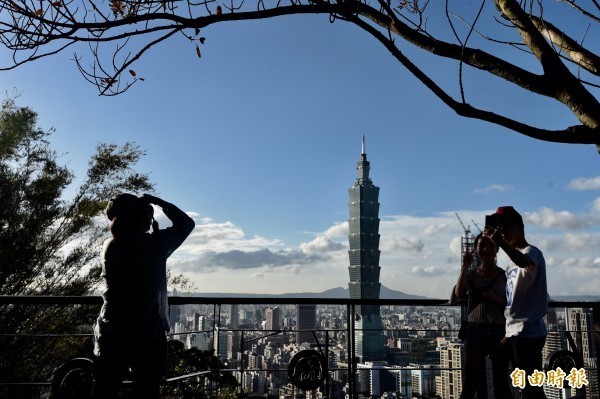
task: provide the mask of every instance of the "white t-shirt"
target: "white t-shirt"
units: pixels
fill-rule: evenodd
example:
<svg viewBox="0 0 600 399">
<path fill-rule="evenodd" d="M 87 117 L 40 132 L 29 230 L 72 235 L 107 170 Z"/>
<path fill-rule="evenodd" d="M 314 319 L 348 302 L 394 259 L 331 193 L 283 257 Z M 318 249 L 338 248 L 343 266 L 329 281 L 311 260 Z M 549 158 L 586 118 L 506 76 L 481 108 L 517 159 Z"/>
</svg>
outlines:
<svg viewBox="0 0 600 399">
<path fill-rule="evenodd" d="M 506 337 L 515 336 L 529 338 L 539 337 L 547 335 L 547 330 L 543 319 L 548 309 L 548 299 L 545 261 L 542 252 L 536 247 L 529 245 L 520 251 L 529 257 L 534 263 L 535 267 L 520 268 L 512 262 L 506 267 L 507 281 L 506 287 L 507 305 L 505 312 L 506 322 Z"/>
</svg>

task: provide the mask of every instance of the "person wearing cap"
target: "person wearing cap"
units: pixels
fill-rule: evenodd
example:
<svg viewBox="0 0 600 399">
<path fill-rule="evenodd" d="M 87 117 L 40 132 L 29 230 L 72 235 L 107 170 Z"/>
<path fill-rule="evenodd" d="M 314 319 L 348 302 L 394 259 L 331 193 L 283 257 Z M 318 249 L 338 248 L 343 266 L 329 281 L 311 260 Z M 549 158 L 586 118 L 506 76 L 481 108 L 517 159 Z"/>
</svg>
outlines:
<svg viewBox="0 0 600 399">
<path fill-rule="evenodd" d="M 486 226 L 484 232 L 489 235 L 506 254 L 510 258 L 510 263 L 506 269 L 507 283 L 506 287 L 507 303 L 505 312 L 506 322 L 506 329 L 504 343 L 508 348 L 513 368 L 524 370 L 527 376 L 533 375 L 534 370 L 543 371 L 542 350 L 544 346 L 547 333 L 544 317 L 548 309 L 548 301 L 546 271 L 546 266 L 543 254 L 538 248 L 528 243 L 525 237 L 523 218 L 512 206 L 503 206 L 498 208 L 494 216 L 498 222 L 496 226 Z M 546 398 L 542 386 L 532 386 L 528 382 L 522 390 L 523 398 L 528 399 Z"/>
<path fill-rule="evenodd" d="M 187 214 L 172 204 L 154 196 L 145 194 L 140 197 L 125 193 L 110 200 L 106 210 L 112 236 L 105 241 L 103 246 L 102 275 L 106 288 L 103 294 L 103 305 L 94 327 L 95 381 L 93 398 L 98 399 L 117 399 L 123 378 L 131 367 L 134 397 L 148 399 L 159 398 L 161 381 L 166 369 L 166 333 L 169 329 L 167 299 L 166 260 L 184 241 L 194 228 L 195 223 Z M 172 223 L 171 227 L 159 230 L 157 221 L 153 221 L 153 204 L 159 206 Z M 153 231 L 148 233 L 152 225 Z"/>
</svg>

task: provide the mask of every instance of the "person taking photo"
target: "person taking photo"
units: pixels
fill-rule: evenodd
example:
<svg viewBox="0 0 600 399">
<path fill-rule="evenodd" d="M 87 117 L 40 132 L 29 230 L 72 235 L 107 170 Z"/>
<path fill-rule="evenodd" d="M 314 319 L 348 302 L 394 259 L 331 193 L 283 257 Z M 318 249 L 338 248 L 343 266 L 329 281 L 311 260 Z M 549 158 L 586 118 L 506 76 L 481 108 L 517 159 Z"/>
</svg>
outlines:
<svg viewBox="0 0 600 399">
<path fill-rule="evenodd" d="M 500 206 L 495 214 L 488 216 L 484 233 L 491 238 L 506 254 L 510 260 L 510 264 L 506 267 L 507 281 L 506 291 L 507 303 L 505 312 L 506 322 L 506 331 L 503 343 L 508 346 L 513 368 L 525 371 L 526 376 L 532 375 L 535 370 L 543 370 L 542 350 L 546 341 L 547 329 L 543 319 L 548 309 L 548 301 L 546 271 L 546 266 L 543 254 L 538 248 L 528 243 L 525 237 L 523 218 L 512 206 Z M 542 386 L 532 386 L 528 382 L 522 390 L 522 398 L 527 399 L 546 399 Z"/>
<path fill-rule="evenodd" d="M 461 399 L 472 399 L 476 393 L 478 399 L 487 399 L 486 366 L 486 356 L 489 355 L 492 364 L 493 390 L 495 399 L 511 399 L 507 370 L 508 366 L 508 360 L 499 346 L 505 334 L 505 322 L 504 311 L 506 304 L 506 276 L 504 270 L 497 266 L 496 259 L 498 249 L 495 243 L 489 237 L 479 234 L 474 241 L 474 249 L 480 261 L 476 268 L 471 268 L 475 254 L 467 252 L 463 255 L 461 272 L 455 287 L 455 294 L 458 299 L 468 298 L 467 319 L 467 326 L 464 338 L 465 364 Z"/>
<path fill-rule="evenodd" d="M 176 206 L 157 197 L 146 194 L 139 197 L 125 192 L 110 200 L 106 210 L 112 236 L 103 243 L 102 276 L 106 289 L 102 295 L 103 304 L 94 328 L 95 342 L 95 370 L 94 399 L 110 399 L 117 398 L 124 378 L 131 367 L 134 398 L 155 399 L 160 397 L 160 385 L 166 369 L 166 333 L 169 329 L 168 317 L 166 265 L 167 258 L 182 244 L 194 228 L 195 224 L 191 218 Z M 153 218 L 153 204 L 159 206 L 172 223 L 171 227 L 159 229 L 158 224 Z M 148 233 L 152 225 L 153 231 Z"/>
</svg>

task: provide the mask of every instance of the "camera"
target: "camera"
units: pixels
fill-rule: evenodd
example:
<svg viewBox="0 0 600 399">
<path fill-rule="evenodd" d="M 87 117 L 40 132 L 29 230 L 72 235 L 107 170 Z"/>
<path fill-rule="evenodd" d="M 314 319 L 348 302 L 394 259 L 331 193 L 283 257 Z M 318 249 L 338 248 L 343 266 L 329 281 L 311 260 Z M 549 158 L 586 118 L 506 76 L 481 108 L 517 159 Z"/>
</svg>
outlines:
<svg viewBox="0 0 600 399">
<path fill-rule="evenodd" d="M 504 221 L 502 216 L 501 214 L 493 213 L 495 214 L 487 215 L 485 217 L 485 227 L 488 228 L 498 229 L 502 227 Z"/>
</svg>

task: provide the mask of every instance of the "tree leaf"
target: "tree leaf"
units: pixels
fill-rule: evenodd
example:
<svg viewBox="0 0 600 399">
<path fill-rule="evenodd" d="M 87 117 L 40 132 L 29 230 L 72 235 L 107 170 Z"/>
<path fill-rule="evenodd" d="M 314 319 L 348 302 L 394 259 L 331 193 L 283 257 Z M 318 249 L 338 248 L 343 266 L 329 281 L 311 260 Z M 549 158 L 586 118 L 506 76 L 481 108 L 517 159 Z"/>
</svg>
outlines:
<svg viewBox="0 0 600 399">
<path fill-rule="evenodd" d="M 205 40 L 205 37 L 200 37 L 199 40 L 201 44 L 204 44 Z"/>
<path fill-rule="evenodd" d="M 40 16 L 42 15 L 43 11 L 42 9 L 38 9 L 37 11 L 36 9 L 35 15 L 39 17 Z"/>
<path fill-rule="evenodd" d="M 130 69 L 129 72 L 133 77 L 136 77 L 136 73 L 135 71 Z"/>
<path fill-rule="evenodd" d="M 198 57 L 201 58 L 201 52 L 197 44 L 196 47 L 196 52 Z"/>
<path fill-rule="evenodd" d="M 216 14 L 218 15 L 222 15 L 222 8 L 221 6 L 217 6 L 216 10 Z"/>
</svg>

